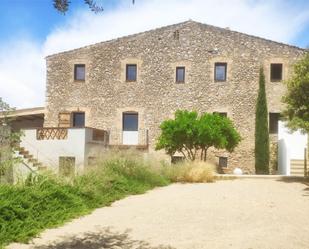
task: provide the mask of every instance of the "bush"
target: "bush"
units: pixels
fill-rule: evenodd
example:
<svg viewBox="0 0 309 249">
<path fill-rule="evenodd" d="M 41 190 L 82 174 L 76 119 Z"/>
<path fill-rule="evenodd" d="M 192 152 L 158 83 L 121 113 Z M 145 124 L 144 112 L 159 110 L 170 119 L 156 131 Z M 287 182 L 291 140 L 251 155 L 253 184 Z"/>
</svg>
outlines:
<svg viewBox="0 0 309 249">
<path fill-rule="evenodd" d="M 215 167 L 214 165 L 207 162 L 201 161 L 184 161 L 186 162 L 182 162 L 175 165 L 166 165 L 163 170 L 165 175 L 169 178 L 171 182 L 179 182 L 200 183 L 213 182 L 215 177 Z"/>
<path fill-rule="evenodd" d="M 83 175 L 72 178 L 64 179 L 49 175 L 30 178 L 21 184 L 13 186 L 7 185 L 0 185 L 0 248 L 5 245 L 13 241 L 20 242 L 25 242 L 45 229 L 59 225 L 71 219 L 79 216 L 88 213 L 95 208 L 108 205 L 115 201 L 132 194 L 140 194 L 157 186 L 164 186 L 169 183 L 169 179 L 148 163 L 138 158 L 119 156 L 100 161 L 97 166 Z"/>
<path fill-rule="evenodd" d="M 229 118 L 216 114 L 205 113 L 199 116 L 197 112 L 193 111 L 179 110 L 175 112 L 175 119 L 169 119 L 164 121 L 160 126 L 161 132 L 156 145 L 156 150 L 164 149 L 168 155 L 173 156 L 177 152 L 181 153 L 185 158 L 193 161 L 197 159 L 207 161 L 207 152 L 210 147 L 213 147 L 219 149 L 225 149 L 231 153 L 241 140 L 240 135 Z"/>
</svg>

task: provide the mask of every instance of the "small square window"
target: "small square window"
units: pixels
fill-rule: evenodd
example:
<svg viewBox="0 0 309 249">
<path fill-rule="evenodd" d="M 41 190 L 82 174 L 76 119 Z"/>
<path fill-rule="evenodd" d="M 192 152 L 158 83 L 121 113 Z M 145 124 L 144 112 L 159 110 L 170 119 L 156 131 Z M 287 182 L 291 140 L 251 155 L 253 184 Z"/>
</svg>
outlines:
<svg viewBox="0 0 309 249">
<path fill-rule="evenodd" d="M 85 81 L 85 64 L 75 64 L 74 67 L 74 80 L 79 81 Z"/>
<path fill-rule="evenodd" d="M 176 83 L 184 83 L 185 81 L 185 67 L 176 67 Z"/>
<path fill-rule="evenodd" d="M 226 157 L 219 157 L 219 166 L 223 168 L 227 168 L 228 158 Z"/>
<path fill-rule="evenodd" d="M 68 157 L 60 156 L 59 159 L 59 173 L 61 176 L 70 177 L 74 176 L 75 170 L 75 157 Z"/>
<path fill-rule="evenodd" d="M 184 162 L 185 158 L 182 156 L 172 156 L 171 158 L 171 162 L 172 164 L 176 164 L 179 163 Z"/>
<path fill-rule="evenodd" d="M 278 125 L 280 118 L 280 113 L 269 113 L 269 133 L 272 134 L 278 134 Z"/>
<path fill-rule="evenodd" d="M 76 112 L 74 113 L 73 114 L 73 127 L 84 127 L 85 125 L 85 113 L 81 112 Z"/>
<path fill-rule="evenodd" d="M 91 156 L 89 156 L 88 159 L 88 166 L 95 166 L 96 165 L 98 161 L 97 157 Z"/>
<path fill-rule="evenodd" d="M 215 114 L 219 115 L 223 117 L 227 117 L 227 113 L 225 112 L 213 112 L 213 114 Z"/>
<path fill-rule="evenodd" d="M 126 67 L 126 81 L 136 81 L 137 79 L 137 65 L 135 64 L 127 64 Z"/>
<path fill-rule="evenodd" d="M 215 63 L 215 81 L 222 81 L 220 82 L 226 81 L 227 77 L 227 63 Z"/>
<path fill-rule="evenodd" d="M 281 81 L 282 79 L 282 71 L 283 65 L 278 63 L 274 64 L 271 64 L 271 81 L 273 82 L 277 81 Z"/>
</svg>

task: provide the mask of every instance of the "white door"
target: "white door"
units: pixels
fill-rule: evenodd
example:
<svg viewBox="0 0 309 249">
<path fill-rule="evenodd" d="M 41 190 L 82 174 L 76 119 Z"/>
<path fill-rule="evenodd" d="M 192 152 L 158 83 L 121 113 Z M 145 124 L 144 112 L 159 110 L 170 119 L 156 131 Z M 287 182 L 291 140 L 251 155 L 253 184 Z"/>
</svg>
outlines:
<svg viewBox="0 0 309 249">
<path fill-rule="evenodd" d="M 138 113 L 132 113 L 134 112 L 130 113 L 123 113 L 123 144 L 126 145 L 138 145 Z"/>
</svg>

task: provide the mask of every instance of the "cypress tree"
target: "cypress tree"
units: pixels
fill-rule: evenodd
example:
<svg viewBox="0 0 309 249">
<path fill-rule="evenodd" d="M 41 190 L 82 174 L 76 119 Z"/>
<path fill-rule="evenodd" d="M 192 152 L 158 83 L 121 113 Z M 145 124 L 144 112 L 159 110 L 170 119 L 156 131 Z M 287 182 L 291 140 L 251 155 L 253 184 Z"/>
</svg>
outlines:
<svg viewBox="0 0 309 249">
<path fill-rule="evenodd" d="M 268 120 L 268 116 L 267 103 L 265 85 L 265 77 L 264 72 L 261 66 L 259 76 L 259 89 L 256 106 L 255 132 L 255 169 L 257 174 L 269 174 L 269 141 Z"/>
</svg>

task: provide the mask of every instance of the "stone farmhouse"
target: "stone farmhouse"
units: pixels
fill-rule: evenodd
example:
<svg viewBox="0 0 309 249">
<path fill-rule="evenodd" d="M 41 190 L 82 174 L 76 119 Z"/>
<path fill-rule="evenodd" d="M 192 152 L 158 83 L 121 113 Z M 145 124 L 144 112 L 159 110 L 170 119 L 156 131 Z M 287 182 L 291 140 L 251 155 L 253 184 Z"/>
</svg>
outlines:
<svg viewBox="0 0 309 249">
<path fill-rule="evenodd" d="M 145 153 L 167 158 L 163 151 L 155 152 L 154 147 L 160 131 L 159 126 L 162 121 L 173 117 L 175 111 L 179 109 L 195 110 L 199 112 L 217 112 L 230 118 L 242 136 L 242 141 L 233 153 L 214 149 L 210 154 L 210 158 L 225 172 L 231 172 L 235 167 L 239 167 L 246 173 L 254 173 L 254 148 L 255 108 L 258 89 L 259 68 L 263 67 L 265 72 L 269 119 L 269 128 L 271 140 L 272 162 L 276 162 L 276 153 L 279 115 L 283 107 L 281 99 L 285 91 L 284 81 L 291 75 L 293 64 L 305 53 L 304 49 L 233 31 L 204 24 L 189 20 L 185 22 L 156 29 L 51 55 L 46 57 L 47 69 L 46 107 L 29 110 L 20 110 L 15 123 L 16 127 L 25 128 L 24 135 L 21 144 L 21 155 L 30 159 L 38 167 L 46 166 L 61 170 L 61 164 L 70 163 L 72 172 L 81 170 L 91 164 L 99 154 L 110 148 L 135 148 Z"/>
</svg>

